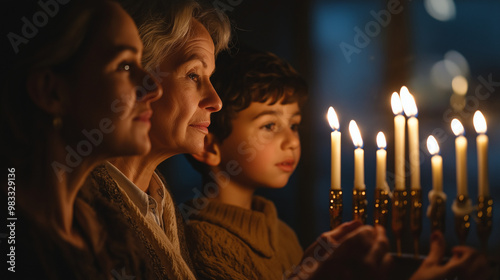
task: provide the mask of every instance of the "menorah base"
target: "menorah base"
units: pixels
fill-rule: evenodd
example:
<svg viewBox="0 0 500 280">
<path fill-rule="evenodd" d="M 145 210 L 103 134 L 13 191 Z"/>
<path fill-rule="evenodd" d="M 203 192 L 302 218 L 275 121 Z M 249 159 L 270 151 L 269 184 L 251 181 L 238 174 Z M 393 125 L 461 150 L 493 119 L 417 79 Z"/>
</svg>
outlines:
<svg viewBox="0 0 500 280">
<path fill-rule="evenodd" d="M 342 190 L 330 190 L 330 229 L 334 229 L 342 223 L 343 205 Z"/>
</svg>

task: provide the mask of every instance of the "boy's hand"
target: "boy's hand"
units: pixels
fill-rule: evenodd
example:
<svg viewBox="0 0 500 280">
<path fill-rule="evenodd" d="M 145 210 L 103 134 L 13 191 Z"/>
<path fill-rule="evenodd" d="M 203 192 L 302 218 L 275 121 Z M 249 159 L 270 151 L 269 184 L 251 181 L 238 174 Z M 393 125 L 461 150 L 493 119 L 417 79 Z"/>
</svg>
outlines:
<svg viewBox="0 0 500 280">
<path fill-rule="evenodd" d="M 379 279 L 383 278 L 392 259 L 388 252 L 389 247 L 384 228 L 378 226 L 374 228 L 370 226 L 363 226 L 359 221 L 353 221 L 344 224 L 333 230 L 322 234 L 305 252 L 304 256 L 301 263 L 290 277 L 290 279 Z"/>
<path fill-rule="evenodd" d="M 436 230 L 431 236 L 431 241 L 429 255 L 423 262 L 417 271 L 412 275 L 411 280 L 416 280 L 453 279 L 457 276 L 461 279 L 489 279 L 490 271 L 486 257 L 474 249 L 466 246 L 457 246 L 452 249 L 452 256 L 446 264 L 442 264 L 442 260 L 445 252 L 445 241 L 442 233 Z"/>
</svg>

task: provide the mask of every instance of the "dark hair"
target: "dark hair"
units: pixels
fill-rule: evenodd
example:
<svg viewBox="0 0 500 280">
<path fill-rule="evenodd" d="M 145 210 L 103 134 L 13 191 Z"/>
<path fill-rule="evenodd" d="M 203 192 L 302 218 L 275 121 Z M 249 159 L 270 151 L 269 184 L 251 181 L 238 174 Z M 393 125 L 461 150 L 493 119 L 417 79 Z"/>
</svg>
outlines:
<svg viewBox="0 0 500 280">
<path fill-rule="evenodd" d="M 212 77 L 212 82 L 223 103 L 222 109 L 218 112 L 212 114 L 209 130 L 215 137 L 218 142 L 222 143 L 232 132 L 232 121 L 236 118 L 237 113 L 249 107 L 253 101 L 263 103 L 271 101 L 271 105 L 279 101 L 283 104 L 288 104 L 298 102 L 300 109 L 304 106 L 308 92 L 306 82 L 291 65 L 273 53 L 248 49 L 243 49 L 233 55 L 225 51 L 219 55 L 216 61 L 216 71 Z M 207 174 L 207 167 L 188 154 L 187 158 L 191 165 L 205 177 Z"/>
<path fill-rule="evenodd" d="M 218 112 L 212 114 L 211 124 L 208 129 L 221 142 L 231 134 L 232 130 L 232 120 L 236 117 L 237 113 L 249 107 L 252 102 L 259 102 L 263 103 L 269 101 L 273 104 L 281 100 L 282 104 L 288 104 L 297 102 L 302 109 L 307 97 L 307 86 L 304 80 L 290 64 L 272 53 L 245 49 L 232 56 L 226 53 L 217 58 L 216 65 L 216 71 L 212 78 L 212 82 L 223 103 L 222 109 Z"/>
<path fill-rule="evenodd" d="M 37 29 L 37 33 L 24 44 L 20 44 L 15 54 L 11 56 L 2 70 L 3 81 L 0 92 L 0 129 L 2 136 L 2 143 L 5 148 L 0 152 L 3 164 L 16 167 L 18 171 L 23 170 L 24 174 L 30 174 L 32 178 L 38 178 L 34 172 L 40 172 L 40 163 L 36 161 L 42 159 L 47 142 L 47 134 L 52 128 L 53 116 L 36 106 L 27 91 L 27 79 L 31 72 L 47 69 L 51 69 L 55 72 L 69 72 L 77 61 L 83 56 L 87 44 L 97 29 L 96 23 L 104 17 L 101 11 L 106 2 L 113 1 L 87 0 L 75 0 L 64 4 L 60 4 L 53 17 L 48 18 L 46 25 Z M 40 4 L 35 1 L 8 1 L 16 3 L 9 7 L 13 9 L 13 18 L 23 15 L 31 15 L 41 9 Z M 10 27 L 13 31 L 20 33 L 21 27 L 18 20 L 9 21 Z M 22 180 L 32 180 L 27 177 Z"/>
</svg>

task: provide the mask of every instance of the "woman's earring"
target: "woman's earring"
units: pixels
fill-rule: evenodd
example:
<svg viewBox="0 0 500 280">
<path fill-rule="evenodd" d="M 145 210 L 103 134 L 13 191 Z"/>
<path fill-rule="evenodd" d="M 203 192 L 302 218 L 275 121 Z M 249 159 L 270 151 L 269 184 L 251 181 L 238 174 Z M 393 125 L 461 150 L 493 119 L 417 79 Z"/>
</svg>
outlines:
<svg viewBox="0 0 500 280">
<path fill-rule="evenodd" d="M 60 130 L 62 126 L 62 121 L 61 117 L 57 116 L 55 116 L 52 121 L 53 128 L 56 130 Z"/>
</svg>

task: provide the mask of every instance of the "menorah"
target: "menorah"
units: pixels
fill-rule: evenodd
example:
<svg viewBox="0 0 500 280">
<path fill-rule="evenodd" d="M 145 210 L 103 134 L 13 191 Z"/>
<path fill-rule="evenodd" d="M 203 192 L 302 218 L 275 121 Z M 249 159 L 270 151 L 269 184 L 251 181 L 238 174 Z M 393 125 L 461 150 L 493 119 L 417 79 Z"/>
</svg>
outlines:
<svg viewBox="0 0 500 280">
<path fill-rule="evenodd" d="M 397 92 L 392 94 L 391 103 L 394 116 L 395 154 L 395 189 L 391 192 L 386 181 L 386 142 L 384 134 L 380 131 L 377 137 L 377 160 L 376 183 L 373 206 L 374 208 L 373 223 L 387 228 L 389 220 L 396 240 L 396 250 L 398 255 L 402 256 L 402 241 L 405 224 L 408 224 L 413 238 L 414 252 L 415 257 L 419 257 L 419 240 L 422 232 L 423 212 L 423 196 L 420 184 L 420 149 L 418 131 L 417 109 L 415 100 L 406 87 L 402 87 L 399 96 Z M 476 139 L 477 143 L 478 165 L 478 191 L 477 206 L 473 206 L 467 192 L 467 181 L 466 158 L 467 141 L 464 136 L 464 128 L 458 119 L 454 119 L 451 124 L 452 129 L 455 134 L 457 182 L 457 196 L 452 206 L 455 219 L 455 228 L 460 244 L 465 244 L 472 220 L 471 216 L 475 210 L 477 233 L 483 249 L 487 248 L 488 241 L 492 227 L 492 217 L 493 201 L 489 194 L 487 154 L 488 140 L 486 133 L 486 121 L 481 112 L 477 111 L 474 115 L 474 126 L 478 135 Z M 431 230 L 445 231 L 446 195 L 443 191 L 442 159 L 438 143 L 434 136 L 430 136 L 427 140 L 427 147 L 431 156 L 433 187 L 429 194 L 429 205 L 426 215 L 430 218 Z M 332 229 L 341 224 L 343 211 L 343 192 L 340 186 L 340 138 L 339 123 L 335 110 L 330 106 L 327 117 L 333 130 L 331 134 L 332 154 L 332 181 L 330 193 L 330 225 Z M 352 120 L 349 125 L 349 130 L 355 147 L 354 154 L 354 182 L 352 208 L 352 218 L 366 224 L 368 202 L 366 198 L 367 191 L 364 180 L 364 157 L 363 142 L 357 123 Z M 405 180 L 405 137 L 406 119 L 403 112 L 407 117 L 409 152 L 409 163 L 411 178 L 411 187 L 407 188 Z M 409 215 L 409 223 L 404 222 Z"/>
<path fill-rule="evenodd" d="M 402 255 L 401 242 L 403 237 L 404 221 L 408 212 L 410 220 L 410 228 L 414 241 L 414 251 L 415 257 L 419 257 L 419 247 L 418 243 L 421 233 L 423 217 L 422 214 L 422 198 L 420 190 L 411 190 L 408 198 L 408 191 L 395 190 L 391 193 L 385 190 L 376 189 L 375 192 L 373 223 L 388 228 L 388 222 L 392 214 L 392 230 L 396 239 L 397 245 L 397 254 Z M 463 195 L 458 195 L 455 200 L 452 208 L 455 218 L 455 231 L 461 245 L 464 244 L 468 235 L 471 223 L 471 215 L 474 209 L 469 198 Z M 476 213 L 477 233 L 483 249 L 487 248 L 488 241 L 492 227 L 492 212 L 493 200 L 488 196 L 480 196 L 477 200 Z M 430 220 L 431 230 L 436 230 L 445 231 L 446 196 L 433 194 L 431 190 L 429 208 L 427 213 Z M 332 230 L 342 223 L 343 207 L 343 203 L 342 190 L 330 190 L 330 225 Z M 366 191 L 353 190 L 353 207 L 352 212 L 354 220 L 358 220 L 363 223 L 367 223 L 366 215 L 368 204 L 366 200 Z"/>
</svg>

